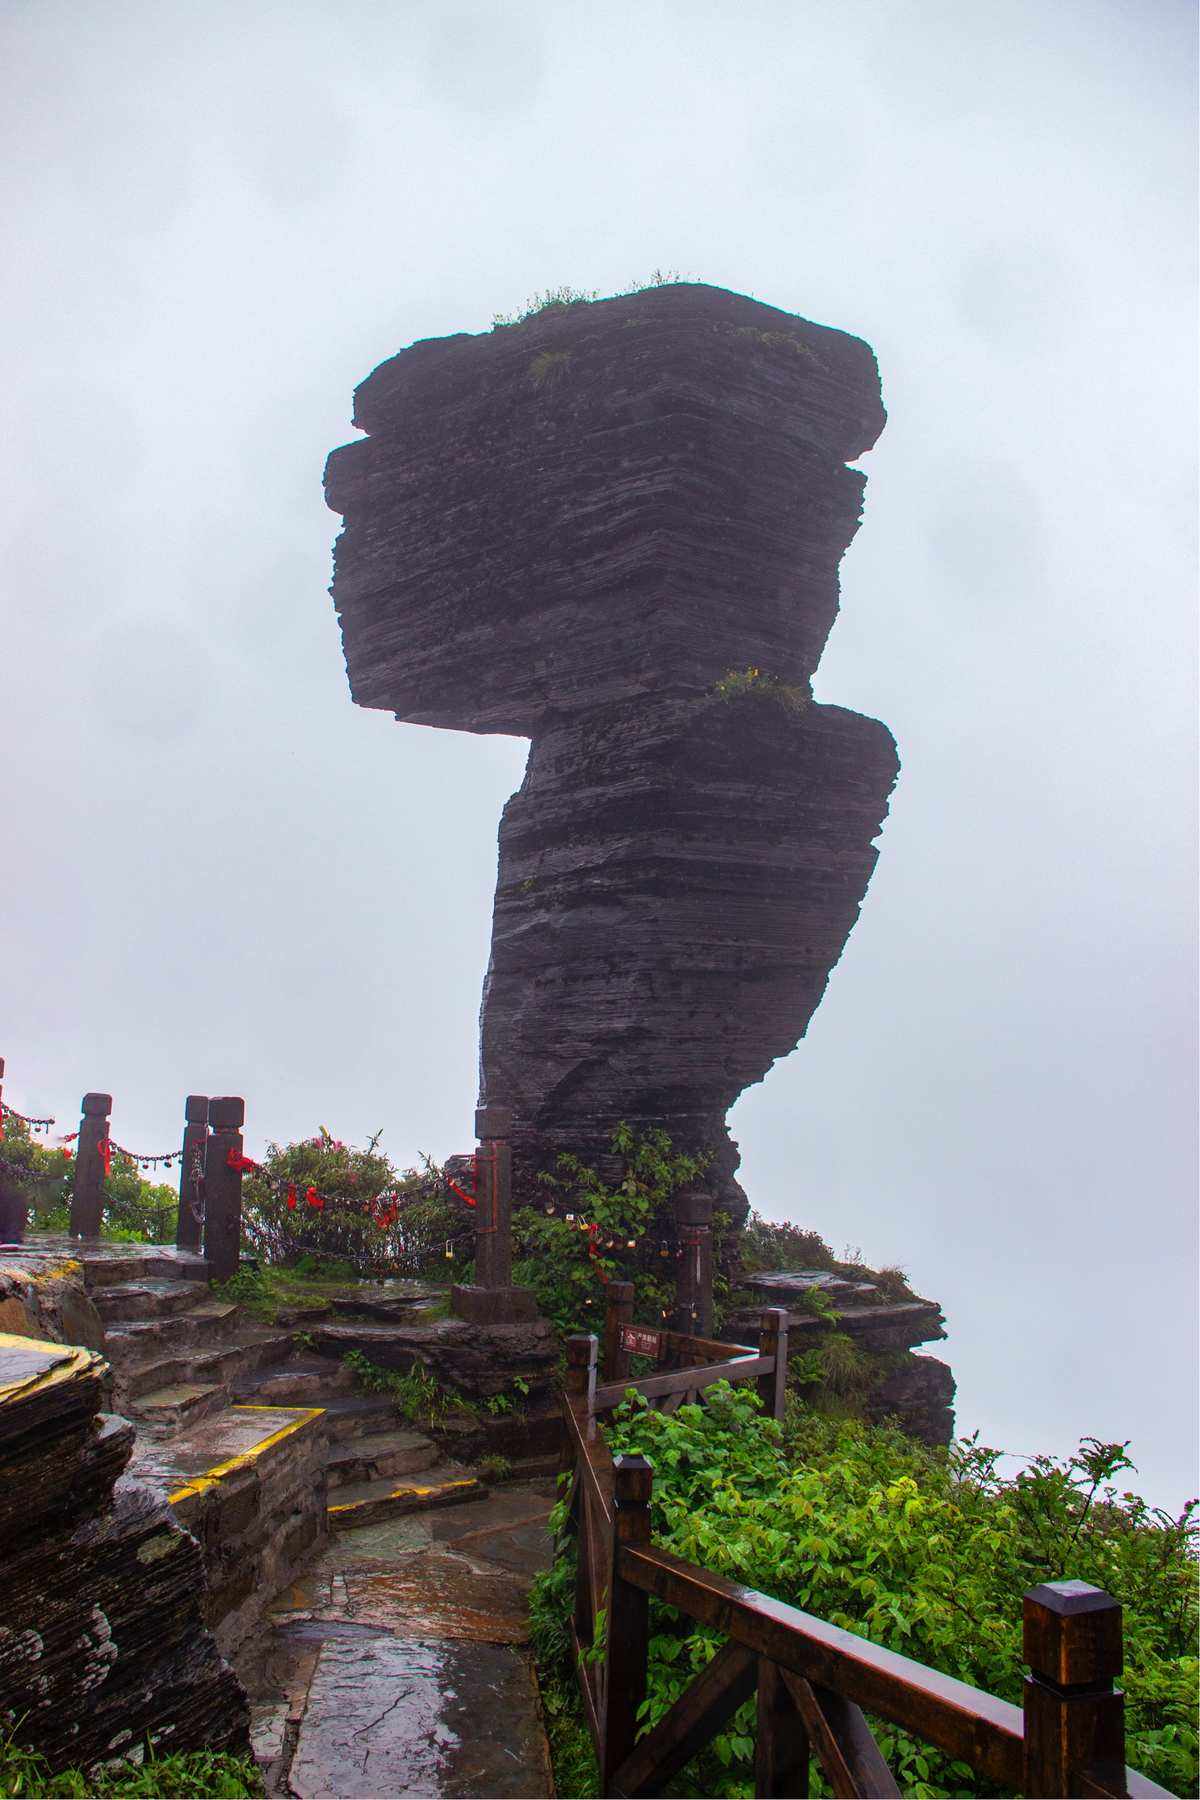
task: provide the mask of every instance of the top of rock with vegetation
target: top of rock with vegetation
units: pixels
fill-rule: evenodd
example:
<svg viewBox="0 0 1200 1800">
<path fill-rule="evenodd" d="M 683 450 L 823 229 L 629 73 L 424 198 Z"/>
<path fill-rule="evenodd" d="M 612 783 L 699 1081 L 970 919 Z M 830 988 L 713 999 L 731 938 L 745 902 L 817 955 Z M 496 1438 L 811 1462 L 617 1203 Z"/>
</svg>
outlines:
<svg viewBox="0 0 1200 1800">
<path fill-rule="evenodd" d="M 698 283 L 673 283 L 605 300 L 549 301 L 512 325 L 415 343 L 378 367 L 355 391 L 354 423 L 369 435 L 332 453 L 325 473 L 328 503 L 344 516 L 333 587 L 354 698 L 417 723 L 531 735 L 546 716 L 653 693 L 702 693 L 729 671 L 759 666 L 784 684 L 808 684 L 837 611 L 837 562 L 857 527 L 865 478 L 843 465 L 872 446 L 885 423 L 875 358 L 865 342 L 741 295 Z"/>
</svg>

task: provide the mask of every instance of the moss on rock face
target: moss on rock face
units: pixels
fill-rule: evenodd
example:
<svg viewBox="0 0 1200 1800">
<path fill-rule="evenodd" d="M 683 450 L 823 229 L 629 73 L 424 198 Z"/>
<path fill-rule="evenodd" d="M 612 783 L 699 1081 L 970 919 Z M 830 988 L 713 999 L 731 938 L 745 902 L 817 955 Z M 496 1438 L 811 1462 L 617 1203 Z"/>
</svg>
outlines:
<svg viewBox="0 0 1200 1800">
<path fill-rule="evenodd" d="M 101 1351 L 104 1346 L 103 1323 L 85 1288 L 82 1263 L 53 1253 L 41 1257 L 27 1253 L 6 1260 L 0 1251 L 0 1331 Z"/>
</svg>

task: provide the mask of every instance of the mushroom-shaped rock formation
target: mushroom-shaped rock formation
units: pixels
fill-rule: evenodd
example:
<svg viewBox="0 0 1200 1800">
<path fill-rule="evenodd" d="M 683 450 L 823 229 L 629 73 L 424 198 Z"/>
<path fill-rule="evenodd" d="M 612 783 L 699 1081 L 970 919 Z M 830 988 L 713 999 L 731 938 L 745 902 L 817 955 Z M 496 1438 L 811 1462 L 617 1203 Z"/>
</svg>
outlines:
<svg viewBox="0 0 1200 1800">
<path fill-rule="evenodd" d="M 525 779 L 502 815 L 492 948 L 481 1013 L 481 1099 L 511 1106 L 518 1192 L 563 1149 L 602 1166 L 616 1124 L 665 1127 L 677 1149 L 712 1151 L 708 1183 L 735 1220 L 746 1212 L 724 1116 L 734 1099 L 802 1038 L 860 909 L 899 763 L 884 725 L 810 699 L 810 682 L 838 609 L 838 564 L 859 523 L 865 478 L 845 464 L 875 443 L 884 422 L 875 357 L 861 340 L 717 288 L 677 283 L 605 301 L 548 308 L 511 327 L 417 343 L 378 367 L 356 391 L 354 423 L 368 435 L 331 453 L 325 477 L 328 504 L 344 516 L 333 581 L 353 699 L 405 721 L 533 739 Z"/>
</svg>

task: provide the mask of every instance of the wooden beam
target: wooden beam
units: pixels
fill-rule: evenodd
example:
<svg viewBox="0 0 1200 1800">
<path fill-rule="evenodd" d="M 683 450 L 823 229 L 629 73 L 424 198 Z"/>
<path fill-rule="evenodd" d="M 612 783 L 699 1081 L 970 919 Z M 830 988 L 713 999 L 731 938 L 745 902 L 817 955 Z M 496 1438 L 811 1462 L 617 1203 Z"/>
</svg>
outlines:
<svg viewBox="0 0 1200 1800">
<path fill-rule="evenodd" d="M 807 1800 L 810 1792 L 810 1743 L 803 1721 L 775 1663 L 761 1656 L 757 1661 L 758 1670 L 755 1769 L 755 1800 Z"/>
<path fill-rule="evenodd" d="M 615 1564 L 619 1550 L 650 1544 L 650 1508 L 653 1470 L 645 1458 L 637 1455 L 621 1455 L 614 1462 L 616 1512 L 609 1538 L 612 1575 L 608 1610 L 603 1684 L 602 1745 L 600 1761 L 601 1791 L 605 1796 L 619 1792 L 614 1773 L 633 1751 L 638 1730 L 640 1709 L 646 1697 L 649 1630 L 649 1603 L 645 1592 L 621 1580 Z"/>
<path fill-rule="evenodd" d="M 621 1551 L 621 1577 L 813 1683 L 832 1688 L 866 1710 L 907 1728 L 1015 1794 L 1022 1790 L 1022 1714 L 1017 1707 L 778 1600 L 691 1565 L 665 1551 L 653 1548 Z"/>
<path fill-rule="evenodd" d="M 620 1404 L 631 1387 L 648 1398 L 703 1388 L 720 1380 L 735 1382 L 754 1377 L 774 1369 L 773 1359 L 765 1359 L 751 1352 L 732 1361 L 682 1369 L 648 1377 L 638 1381 L 599 1386 L 595 1389 L 594 1408 L 596 1412 L 609 1410 Z"/>
<path fill-rule="evenodd" d="M 900 1791 L 872 1735 L 860 1708 L 842 1695 L 813 1684 L 783 1668 L 781 1678 L 798 1709 L 815 1752 L 837 1800 L 898 1800 Z"/>
<path fill-rule="evenodd" d="M 738 1645 L 727 1643 L 686 1689 L 660 1721 L 638 1743 L 613 1773 L 614 1792 L 629 1797 L 657 1794 L 725 1724 L 754 1691 L 757 1679 L 757 1659 Z"/>
<path fill-rule="evenodd" d="M 755 1346 L 744 1344 L 714 1340 L 665 1328 L 661 1334 L 664 1352 L 669 1352 L 695 1363 L 729 1360 L 742 1355 L 755 1355 Z"/>
<path fill-rule="evenodd" d="M 591 1685 L 595 1672 L 594 1665 L 587 1664 L 584 1659 L 584 1649 L 572 1624 L 571 1629 L 574 1665 L 584 1704 L 586 1719 L 596 1755 L 599 1762 L 602 1752 L 602 1735 L 595 1694 Z"/>
</svg>

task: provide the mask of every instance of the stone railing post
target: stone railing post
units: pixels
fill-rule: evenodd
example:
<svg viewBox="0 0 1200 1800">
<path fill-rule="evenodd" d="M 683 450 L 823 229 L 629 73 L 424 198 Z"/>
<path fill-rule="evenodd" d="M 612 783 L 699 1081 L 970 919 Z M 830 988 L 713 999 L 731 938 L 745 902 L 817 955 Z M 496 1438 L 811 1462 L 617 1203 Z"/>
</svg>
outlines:
<svg viewBox="0 0 1200 1800">
<path fill-rule="evenodd" d="M 197 1252 L 201 1250 L 203 1230 L 204 1178 L 207 1141 L 209 1100 L 208 1096 L 188 1095 L 185 1100 L 185 1124 L 182 1139 L 176 1241 L 177 1248 Z"/>
<path fill-rule="evenodd" d="M 1125 1794 L 1124 1697 L 1113 1681 L 1122 1669 L 1122 1605 L 1102 1590 L 1080 1581 L 1059 1581 L 1036 1586 L 1024 1595 L 1024 1657 L 1028 1667 L 1024 1690 L 1024 1775 L 1021 1791 L 1030 1800 L 1044 1800 L 1091 1791 L 1081 1783 L 1090 1772 L 1103 1777 L 1103 1792 Z"/>
<path fill-rule="evenodd" d="M 537 1300 L 532 1290 L 512 1285 L 511 1186 L 512 1182 L 511 1111 L 508 1107 L 493 1103 L 476 1110 L 477 1153 L 475 1275 L 474 1283 L 456 1285 L 452 1290 L 451 1307 L 459 1317 L 483 1326 L 518 1323 L 538 1318 Z"/>
<path fill-rule="evenodd" d="M 84 1095 L 77 1144 L 69 1229 L 72 1237 L 95 1238 L 99 1236 L 103 1209 L 104 1152 L 102 1148 L 108 1141 L 112 1096 L 105 1094 L 92 1092 Z"/>
<path fill-rule="evenodd" d="M 494 1291 L 511 1287 L 512 1252 L 511 1239 L 511 1180 L 512 1158 L 508 1135 L 511 1128 L 511 1114 L 508 1108 L 494 1106 L 477 1109 L 476 1128 L 479 1141 L 477 1164 L 479 1171 L 476 1229 L 475 1281 L 478 1286 Z"/>
<path fill-rule="evenodd" d="M 711 1335 L 713 1320 L 712 1287 L 712 1221 L 714 1201 L 711 1195 L 699 1189 L 685 1189 L 676 1194 L 674 1202 L 678 1237 L 682 1252 L 677 1265 L 677 1292 L 674 1328 L 681 1333 L 706 1337 Z"/>
<path fill-rule="evenodd" d="M 208 1123 L 211 1129 L 206 1153 L 203 1243 L 210 1281 L 226 1281 L 237 1272 L 240 1256 L 242 1170 L 230 1164 L 230 1152 L 239 1158 L 243 1152 L 242 1127 L 246 1106 L 242 1097 L 218 1097 L 208 1100 Z"/>
</svg>

